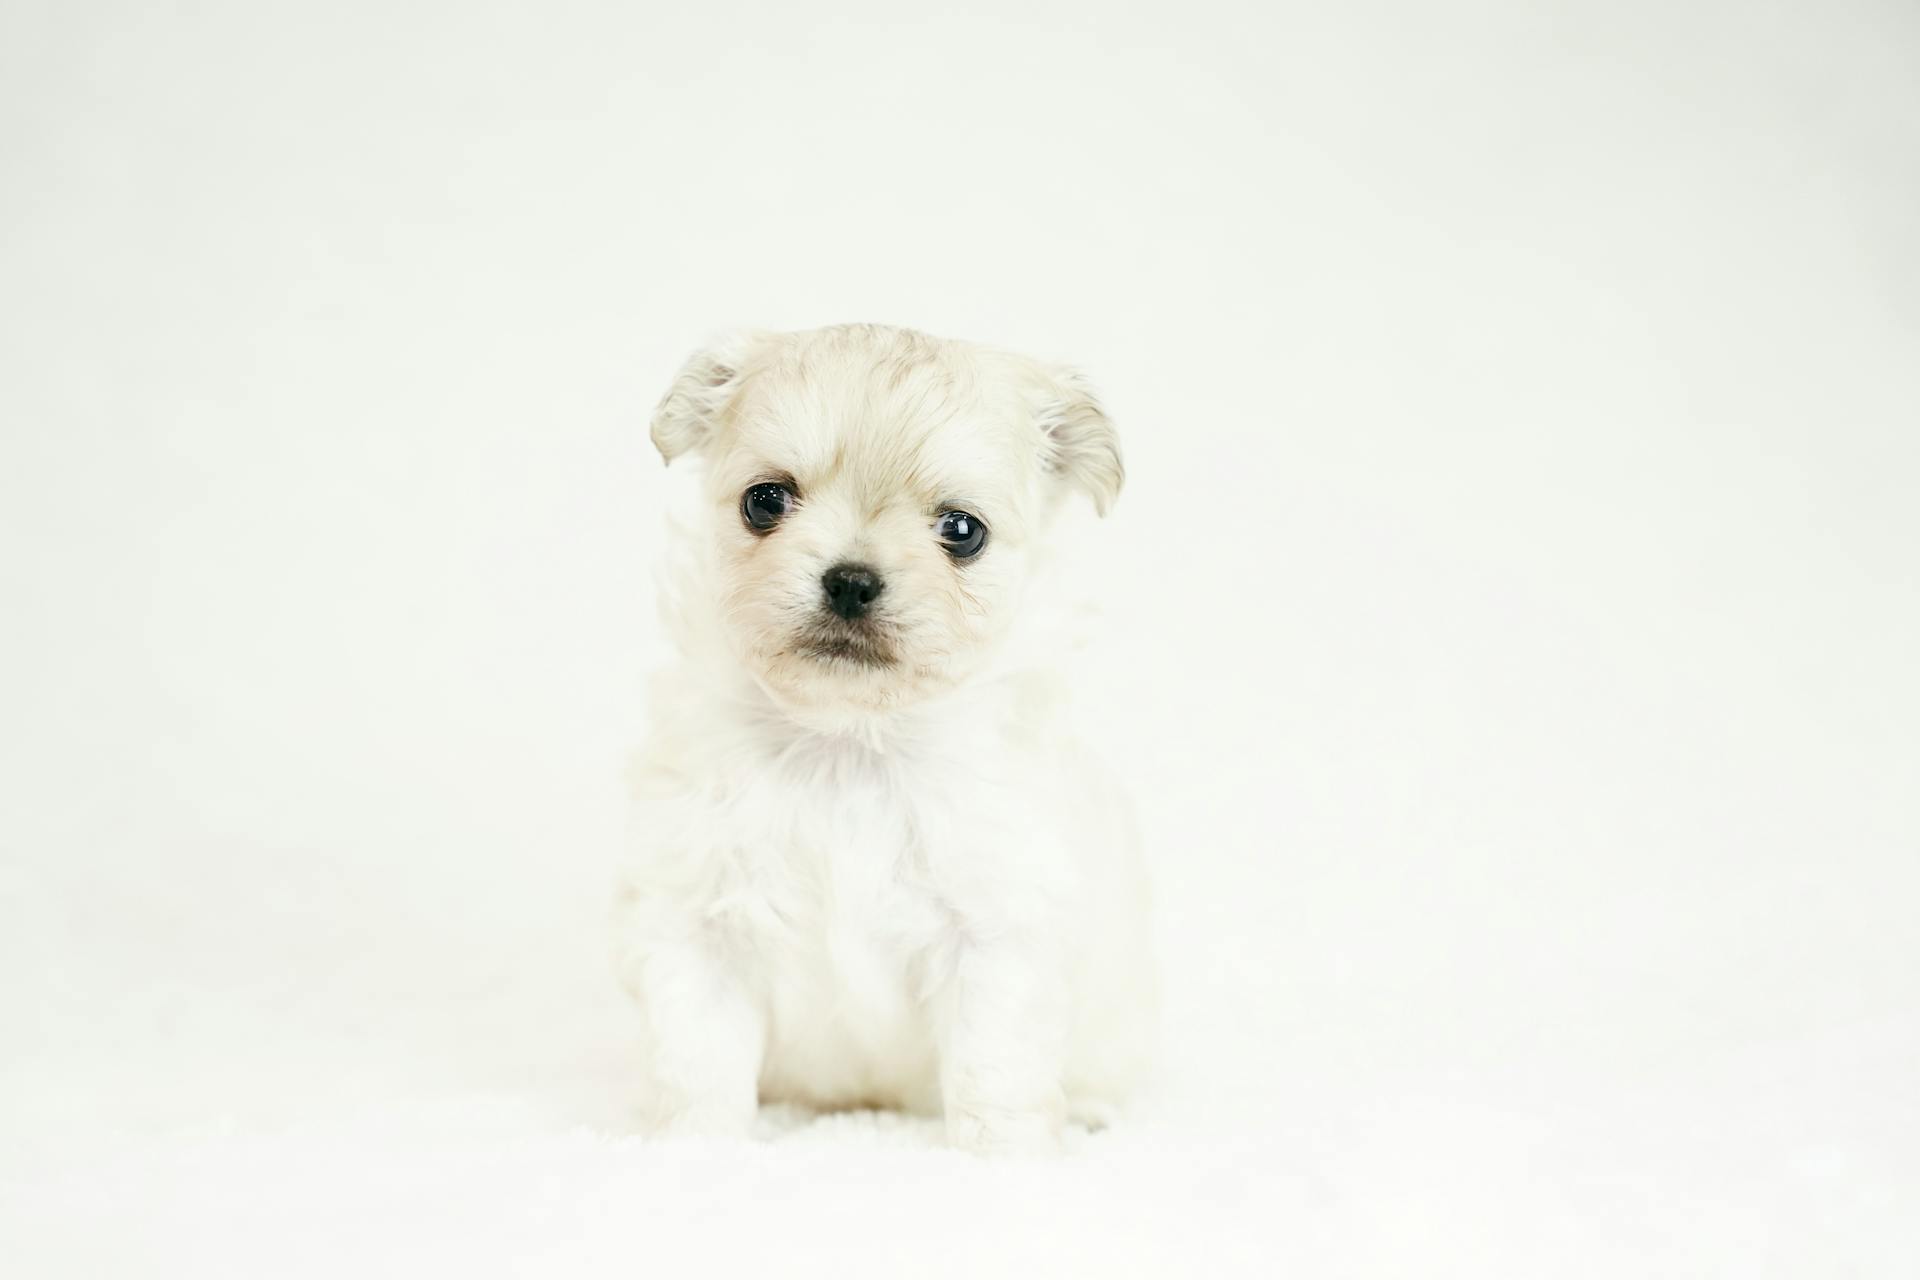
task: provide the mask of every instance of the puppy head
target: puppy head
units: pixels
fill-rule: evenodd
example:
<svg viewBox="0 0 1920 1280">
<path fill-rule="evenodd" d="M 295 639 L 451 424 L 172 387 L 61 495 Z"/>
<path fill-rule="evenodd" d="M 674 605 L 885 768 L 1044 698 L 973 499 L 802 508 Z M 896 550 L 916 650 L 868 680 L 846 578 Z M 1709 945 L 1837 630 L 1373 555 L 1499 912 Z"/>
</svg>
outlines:
<svg viewBox="0 0 1920 1280">
<path fill-rule="evenodd" d="M 959 683 L 979 668 L 1009 627 L 1051 514 L 1070 492 L 1080 491 L 1104 514 L 1122 487 L 1123 471 L 1114 430 L 1083 382 L 1072 372 L 1009 354 L 884 326 L 847 326 L 802 333 L 734 335 L 691 357 L 656 410 L 651 437 L 668 462 L 692 453 L 703 458 L 710 590 L 734 653 L 777 701 L 796 711 L 872 711 L 904 706 Z"/>
</svg>

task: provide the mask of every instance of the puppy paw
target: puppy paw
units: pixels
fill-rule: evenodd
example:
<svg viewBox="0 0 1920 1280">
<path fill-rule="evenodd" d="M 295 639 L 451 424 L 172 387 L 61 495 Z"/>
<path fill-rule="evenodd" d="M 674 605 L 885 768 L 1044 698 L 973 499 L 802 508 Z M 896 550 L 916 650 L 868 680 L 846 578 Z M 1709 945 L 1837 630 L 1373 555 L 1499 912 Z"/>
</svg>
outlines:
<svg viewBox="0 0 1920 1280">
<path fill-rule="evenodd" d="M 1059 1153 L 1062 1148 L 1062 1132 L 1058 1118 L 1045 1111 L 973 1107 L 950 1110 L 946 1118 L 947 1139 L 952 1147 L 982 1155 L 1024 1157 L 1045 1156 Z"/>
<path fill-rule="evenodd" d="M 641 1126 L 645 1132 L 660 1138 L 715 1138 L 732 1139 L 749 1137 L 757 1108 L 728 1101 L 655 1097 L 641 1112 Z"/>
</svg>

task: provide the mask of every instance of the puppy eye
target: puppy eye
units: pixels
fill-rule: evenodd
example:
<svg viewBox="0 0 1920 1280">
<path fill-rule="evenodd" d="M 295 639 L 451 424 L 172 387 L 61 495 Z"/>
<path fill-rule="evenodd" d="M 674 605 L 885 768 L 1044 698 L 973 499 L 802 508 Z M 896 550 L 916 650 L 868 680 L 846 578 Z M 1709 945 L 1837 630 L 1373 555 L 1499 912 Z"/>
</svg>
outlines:
<svg viewBox="0 0 1920 1280">
<path fill-rule="evenodd" d="M 742 518 L 751 530 L 762 534 L 770 532 L 791 510 L 795 501 L 795 494 L 787 485 L 769 482 L 753 485 L 745 491 L 741 503 Z"/>
<path fill-rule="evenodd" d="M 986 526 L 976 517 L 964 511 L 949 511 L 940 515 L 936 523 L 935 531 L 949 555 L 958 560 L 968 559 L 978 554 L 983 547 L 987 536 Z"/>
</svg>

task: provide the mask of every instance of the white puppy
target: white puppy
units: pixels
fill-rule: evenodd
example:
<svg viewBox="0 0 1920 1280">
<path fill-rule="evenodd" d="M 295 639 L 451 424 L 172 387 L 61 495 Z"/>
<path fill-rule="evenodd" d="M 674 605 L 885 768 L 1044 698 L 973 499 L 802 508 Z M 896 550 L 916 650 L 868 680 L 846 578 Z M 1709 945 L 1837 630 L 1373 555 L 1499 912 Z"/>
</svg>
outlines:
<svg viewBox="0 0 1920 1280">
<path fill-rule="evenodd" d="M 1012 355 L 889 327 L 849 326 L 804 333 L 738 335 L 692 357 L 656 410 L 651 436 L 666 459 L 701 458 L 699 511 L 678 538 L 667 603 L 681 659 L 655 686 L 652 736 L 636 767 L 635 849 L 618 894 L 618 972 L 642 1010 L 648 1117 L 668 1132 L 744 1133 L 761 1099 L 830 1108 L 884 1106 L 943 1115 L 951 1143 L 976 1150 L 1051 1148 L 1068 1118 L 1099 1122 L 1138 1078 L 1151 1052 L 1154 994 L 1143 875 L 1126 802 L 1069 734 L 1058 671 L 1062 598 L 1047 556 L 1055 514 L 1075 492 L 1105 513 L 1124 476 L 1113 427 L 1075 374 Z"/>
</svg>

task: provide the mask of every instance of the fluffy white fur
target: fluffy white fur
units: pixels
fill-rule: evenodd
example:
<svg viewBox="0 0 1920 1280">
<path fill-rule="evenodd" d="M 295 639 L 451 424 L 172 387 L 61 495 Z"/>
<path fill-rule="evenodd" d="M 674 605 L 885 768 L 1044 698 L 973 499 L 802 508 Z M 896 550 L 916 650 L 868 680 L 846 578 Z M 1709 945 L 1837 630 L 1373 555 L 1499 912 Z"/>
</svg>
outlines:
<svg viewBox="0 0 1920 1280">
<path fill-rule="evenodd" d="M 1021 357 L 894 328 L 850 326 L 805 333 L 736 335 L 691 358 L 658 408 L 652 436 L 665 457 L 703 463 L 698 510 L 678 531 L 665 595 L 680 661 L 656 681 L 651 738 L 635 767 L 635 845 L 618 897 L 617 968 L 642 1013 L 647 1119 L 668 1132 L 743 1133 L 761 1100 L 830 1108 L 879 1106 L 942 1114 L 952 1143 L 979 1151 L 1048 1149 L 1069 1118 L 1099 1122 L 1137 1081 L 1149 1057 L 1155 1012 L 1144 881 L 1127 803 L 1070 732 L 1060 663 L 1069 595 L 1049 553 L 1060 508 L 1078 495 L 1104 512 L 1121 488 L 1122 467 L 1113 428 L 1077 375 Z M 873 566 L 886 581 L 872 620 L 894 660 L 884 665 L 819 654 L 806 641 L 825 623 L 822 571 L 847 559 Z M 799 503 L 769 535 L 755 535 L 740 516 L 743 491 L 772 477 L 791 481 Z M 977 558 L 955 562 L 933 533 L 937 516 L 957 508 L 986 521 L 989 541 Z"/>
</svg>

